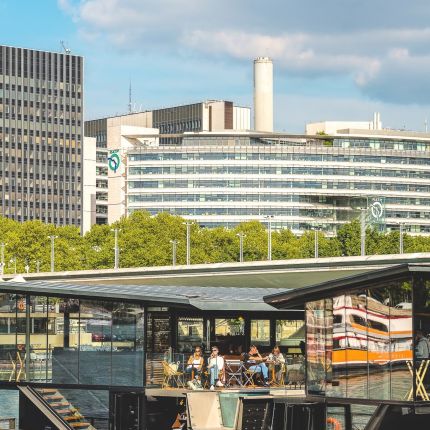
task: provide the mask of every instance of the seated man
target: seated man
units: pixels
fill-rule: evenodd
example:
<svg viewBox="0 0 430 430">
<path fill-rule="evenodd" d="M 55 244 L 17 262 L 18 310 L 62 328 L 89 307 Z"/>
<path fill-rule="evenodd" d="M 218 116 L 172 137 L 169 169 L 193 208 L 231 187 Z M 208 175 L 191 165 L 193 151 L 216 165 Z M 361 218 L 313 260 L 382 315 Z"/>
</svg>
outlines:
<svg viewBox="0 0 430 430">
<path fill-rule="evenodd" d="M 277 383 L 280 383 L 282 378 L 283 369 L 285 365 L 285 359 L 278 346 L 275 346 L 272 351 L 268 358 L 270 365 L 269 367 L 274 367 L 275 374 L 275 378 Z"/>
<path fill-rule="evenodd" d="M 218 355 L 220 353 L 217 346 L 212 347 L 212 351 L 211 355 L 208 360 L 208 369 L 210 373 L 210 390 L 214 390 L 215 385 L 219 387 L 223 387 L 223 384 L 220 379 L 221 373 L 224 368 L 224 358 Z"/>
<path fill-rule="evenodd" d="M 198 380 L 203 368 L 204 360 L 202 355 L 202 351 L 201 347 L 197 346 L 195 349 L 194 354 L 189 357 L 185 371 L 188 374 L 192 374 L 194 375 L 194 379 Z"/>
<path fill-rule="evenodd" d="M 264 386 L 269 386 L 268 379 L 268 366 L 263 362 L 267 359 L 262 357 L 255 345 L 251 345 L 249 352 L 247 355 L 247 363 L 249 366 L 249 370 L 250 370 L 256 373 L 261 373 L 263 377 L 264 382 Z"/>
</svg>

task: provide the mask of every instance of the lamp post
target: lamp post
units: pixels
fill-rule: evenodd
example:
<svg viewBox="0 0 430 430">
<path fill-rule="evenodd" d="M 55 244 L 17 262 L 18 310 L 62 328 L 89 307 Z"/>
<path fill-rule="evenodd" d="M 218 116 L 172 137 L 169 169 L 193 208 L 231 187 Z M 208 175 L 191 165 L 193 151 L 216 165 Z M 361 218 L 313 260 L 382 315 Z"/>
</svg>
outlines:
<svg viewBox="0 0 430 430">
<path fill-rule="evenodd" d="M 319 256 L 319 232 L 317 226 L 314 230 L 314 258 L 318 258 Z"/>
<path fill-rule="evenodd" d="M 47 237 L 51 240 L 51 272 L 55 272 L 55 239 L 58 237 L 54 235 L 51 235 Z"/>
<path fill-rule="evenodd" d="M 116 228 L 110 230 L 114 232 L 115 241 L 114 244 L 114 270 L 119 269 L 119 253 L 118 238 L 118 234 L 120 230 L 121 229 Z"/>
<path fill-rule="evenodd" d="M 36 262 L 36 272 L 39 273 L 40 271 L 40 262 L 38 259 Z"/>
<path fill-rule="evenodd" d="M 191 227 L 193 223 L 190 221 L 186 221 L 188 222 L 182 223 L 186 225 L 186 264 L 189 265 L 190 265 L 191 261 L 191 257 L 190 240 Z"/>
<path fill-rule="evenodd" d="M 10 264 L 13 264 L 14 269 L 14 273 L 16 276 L 17 272 L 17 261 L 16 256 L 15 256 L 10 259 Z"/>
<path fill-rule="evenodd" d="M 268 239 L 267 260 L 270 261 L 272 260 L 272 245 L 271 224 L 274 217 L 273 215 L 269 215 L 264 217 L 267 221 L 268 225 Z"/>
<path fill-rule="evenodd" d="M 362 208 L 361 210 L 360 225 L 361 235 L 360 233 L 361 238 L 360 243 L 361 252 L 361 256 L 365 256 L 366 233 L 366 209 Z"/>
<path fill-rule="evenodd" d="M 400 223 L 399 226 L 399 231 L 400 235 L 399 240 L 399 248 L 400 254 L 403 254 L 404 252 L 404 239 L 403 235 L 404 227 L 404 223 Z"/>
<path fill-rule="evenodd" d="M 244 238 L 247 236 L 242 232 L 241 232 L 236 235 L 239 237 L 240 248 L 239 251 L 239 261 L 242 263 L 244 261 L 243 254 L 244 249 L 243 244 Z"/>
<path fill-rule="evenodd" d="M 172 266 L 176 266 L 177 258 L 177 244 L 180 242 L 177 240 L 170 240 L 170 242 L 172 245 Z"/>
<path fill-rule="evenodd" d="M 4 273 L 5 263 L 4 255 L 5 249 L 6 244 L 3 242 L 1 243 L 0 244 L 0 263 L 1 267 L 0 272 L 1 270 L 1 275 L 5 274 Z"/>
</svg>

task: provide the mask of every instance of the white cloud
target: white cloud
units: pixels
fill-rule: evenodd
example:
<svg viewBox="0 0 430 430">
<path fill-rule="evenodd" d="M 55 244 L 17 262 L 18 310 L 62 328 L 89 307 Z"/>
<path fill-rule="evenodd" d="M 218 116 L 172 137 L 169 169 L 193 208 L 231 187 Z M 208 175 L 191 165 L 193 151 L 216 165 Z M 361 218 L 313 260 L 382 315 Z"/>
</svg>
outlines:
<svg viewBox="0 0 430 430">
<path fill-rule="evenodd" d="M 77 22 L 81 31 L 88 39 L 99 37 L 119 49 L 143 53 L 160 50 L 169 51 L 174 55 L 199 55 L 203 58 L 208 57 L 230 58 L 241 61 L 248 61 L 258 55 L 267 55 L 273 57 L 277 65 L 288 74 L 304 77 L 347 75 L 365 95 L 376 99 L 399 103 L 430 104 L 430 86 L 425 71 L 430 67 L 430 27 L 427 23 L 430 16 L 430 9 L 423 0 L 415 0 L 412 5 L 393 0 L 390 9 L 383 0 L 367 2 L 336 0 L 325 2 L 323 9 L 319 0 L 308 0 L 305 5 L 289 0 L 267 0 L 264 4 L 245 0 L 162 0 L 58 0 L 59 6 Z"/>
</svg>

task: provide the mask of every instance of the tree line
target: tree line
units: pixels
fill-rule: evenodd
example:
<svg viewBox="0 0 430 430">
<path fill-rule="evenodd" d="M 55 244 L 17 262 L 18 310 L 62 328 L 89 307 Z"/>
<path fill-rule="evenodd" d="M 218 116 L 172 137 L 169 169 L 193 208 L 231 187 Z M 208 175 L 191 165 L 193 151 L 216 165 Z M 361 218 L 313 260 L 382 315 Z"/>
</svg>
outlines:
<svg viewBox="0 0 430 430">
<path fill-rule="evenodd" d="M 185 219 L 164 212 L 152 217 L 148 212 L 139 211 L 111 225 L 95 225 L 82 237 L 77 227 L 69 226 L 58 227 L 37 221 L 29 221 L 22 223 L 6 218 L 0 218 L 1 243 L 4 244 L 4 273 L 14 273 L 16 264 L 17 273 L 44 271 L 50 271 L 51 243 L 49 236 L 55 236 L 55 271 L 114 268 L 114 236 L 113 229 L 119 229 L 118 238 L 120 253 L 120 267 L 137 267 L 167 265 L 172 264 L 172 239 L 177 241 L 177 264 L 186 264 L 186 232 Z M 267 256 L 267 234 L 266 225 L 257 221 L 243 222 L 231 230 L 221 227 L 209 229 L 200 227 L 196 222 L 191 227 L 191 264 L 239 261 L 239 232 L 244 234 L 244 261 L 266 260 Z M 360 255 L 360 224 L 357 219 L 340 227 L 335 237 L 327 237 L 322 231 L 318 232 L 319 257 L 327 257 Z M 272 260 L 314 257 L 315 231 L 307 231 L 299 237 L 287 229 L 272 232 Z M 387 254 L 399 253 L 400 232 L 395 230 L 386 234 L 367 227 L 366 236 L 366 255 Z M 404 235 L 404 253 L 430 251 L 430 237 Z"/>
</svg>

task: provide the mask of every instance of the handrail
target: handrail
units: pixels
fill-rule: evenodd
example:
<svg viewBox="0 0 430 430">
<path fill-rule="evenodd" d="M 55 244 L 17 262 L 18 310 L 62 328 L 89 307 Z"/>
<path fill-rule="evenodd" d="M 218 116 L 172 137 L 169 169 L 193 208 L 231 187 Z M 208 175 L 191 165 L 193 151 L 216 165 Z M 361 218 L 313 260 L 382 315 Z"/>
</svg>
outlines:
<svg viewBox="0 0 430 430">
<path fill-rule="evenodd" d="M 54 420 L 53 424 L 57 426 L 58 430 L 75 430 L 49 405 L 49 404 L 36 390 L 29 386 L 18 386 L 19 390 L 43 413 L 44 413 L 50 421 Z M 34 396 L 36 398 L 38 402 L 35 402 Z M 52 414 L 52 417 L 48 416 Z M 43 407 L 45 410 L 44 412 Z"/>
</svg>

